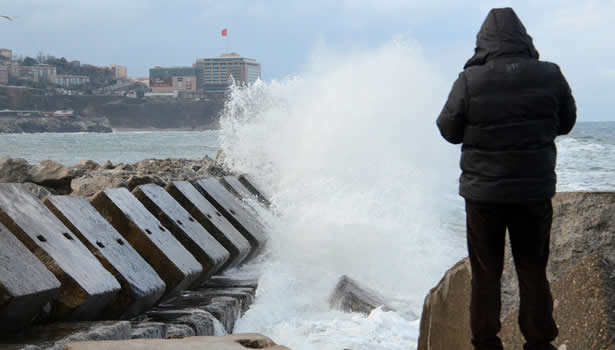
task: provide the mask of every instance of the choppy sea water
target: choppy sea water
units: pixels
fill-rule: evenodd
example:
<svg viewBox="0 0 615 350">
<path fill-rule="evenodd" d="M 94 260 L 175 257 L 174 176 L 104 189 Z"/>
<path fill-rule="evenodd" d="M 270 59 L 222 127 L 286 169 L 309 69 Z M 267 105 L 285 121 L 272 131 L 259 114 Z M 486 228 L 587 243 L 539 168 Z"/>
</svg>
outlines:
<svg viewBox="0 0 615 350">
<path fill-rule="evenodd" d="M 27 134 L 0 134 L 0 157 L 24 158 L 32 163 L 50 159 L 66 165 L 72 165 L 81 160 L 89 159 L 101 163 L 107 160 L 117 163 L 133 163 L 148 158 L 199 158 L 207 156 L 214 158 L 219 147 L 218 131 L 202 131 L 198 132 L 188 131 L 139 131 L 135 132 L 118 132 L 106 134 L 100 133 L 49 133 Z"/>
<path fill-rule="evenodd" d="M 325 162 L 305 171 L 332 173 L 311 183 L 288 168 L 276 170 L 287 173 L 271 188 L 283 219 L 261 212 L 274 237 L 271 257 L 254 268 L 261 270 L 262 278 L 255 305 L 237 325 L 237 331 L 264 333 L 297 350 L 320 349 L 415 349 L 419 322 L 407 317 L 410 312 L 419 315 L 422 299 L 428 288 L 436 283 L 444 270 L 464 254 L 462 201 L 455 197 L 454 186 L 447 187 L 441 195 L 450 199 L 451 205 L 437 208 L 439 224 L 416 218 L 412 212 L 393 208 L 405 197 L 393 194 L 397 184 L 389 184 L 391 192 L 382 198 L 369 189 L 370 183 L 358 181 L 335 164 L 329 171 Z M 50 159 L 69 165 L 83 159 L 92 159 L 96 161 L 133 162 L 146 158 L 195 158 L 207 155 L 214 158 L 226 131 L 184 132 L 152 132 L 148 131 L 105 134 L 38 134 L 0 135 L 0 156 L 22 157 L 31 162 Z M 571 135 L 558 138 L 558 191 L 615 191 L 615 122 L 578 123 Z M 391 299 L 400 312 L 373 311 L 369 316 L 342 313 L 328 309 L 327 298 L 340 274 L 348 274 L 381 291 Z M 420 230 L 433 230 L 436 238 L 422 235 L 412 233 Z M 338 176 L 349 179 L 351 185 L 336 182 Z M 322 188 L 327 189 L 329 198 L 322 199 Z M 390 175 L 383 175 L 387 181 L 395 181 Z M 261 178 L 264 186 L 272 179 Z M 363 210 L 379 212 L 373 216 Z M 375 184 L 379 191 L 388 189 Z M 311 154 L 304 160 L 309 163 Z M 361 203 L 371 203 L 364 207 Z M 457 174 L 455 167 L 451 172 Z"/>
</svg>

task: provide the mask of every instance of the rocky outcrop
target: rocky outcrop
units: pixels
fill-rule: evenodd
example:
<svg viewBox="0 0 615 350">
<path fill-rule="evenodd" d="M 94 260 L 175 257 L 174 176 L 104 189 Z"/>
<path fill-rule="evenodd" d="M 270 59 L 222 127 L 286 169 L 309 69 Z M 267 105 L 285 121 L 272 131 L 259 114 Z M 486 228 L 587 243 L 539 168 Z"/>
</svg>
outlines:
<svg viewBox="0 0 615 350">
<path fill-rule="evenodd" d="M 565 345 L 568 350 L 575 349 L 593 350 L 612 348 L 615 323 L 615 291 L 612 287 L 613 266 L 615 259 L 615 192 L 599 193 L 558 193 L 553 200 L 554 213 L 553 218 L 550 261 L 548 271 L 555 303 L 555 316 L 560 328 L 560 337 L 555 341 L 556 346 Z M 432 289 L 426 299 L 421 320 L 421 330 L 418 349 L 440 349 L 435 344 L 443 338 L 450 339 L 449 344 L 457 344 L 454 349 L 470 349 L 469 316 L 469 288 L 471 277 L 469 269 L 464 261 L 447 272 L 442 282 Z M 518 294 L 516 276 L 510 252 L 507 252 L 502 284 L 503 288 L 502 298 L 503 338 L 511 344 L 521 344 L 516 323 L 516 313 Z M 455 283 L 444 281 L 454 279 Z M 586 329 L 587 333 L 579 332 Z"/>
<path fill-rule="evenodd" d="M 560 330 L 556 343 L 560 347 L 569 350 L 615 349 L 615 265 L 599 254 L 581 258 L 576 266 L 552 283 L 551 289 L 554 296 L 554 317 L 557 321 Z M 511 349 L 521 349 L 523 345 L 523 338 L 517 326 L 518 311 L 514 311 L 505 318 L 500 336 L 506 348 Z"/>
<path fill-rule="evenodd" d="M 0 119 L 0 133 L 33 133 L 56 132 L 86 132 L 109 133 L 113 131 L 107 118 L 76 118 L 64 119 L 53 117 L 22 117 L 8 118 L 4 117 Z"/>
</svg>

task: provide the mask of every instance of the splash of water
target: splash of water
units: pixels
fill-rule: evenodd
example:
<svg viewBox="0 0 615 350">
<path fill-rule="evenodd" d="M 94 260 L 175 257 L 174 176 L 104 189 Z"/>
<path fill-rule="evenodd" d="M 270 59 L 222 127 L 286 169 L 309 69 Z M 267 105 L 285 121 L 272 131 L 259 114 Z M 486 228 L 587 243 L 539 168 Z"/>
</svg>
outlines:
<svg viewBox="0 0 615 350">
<path fill-rule="evenodd" d="M 293 349 L 397 349 L 415 346 L 418 322 L 404 319 L 400 313 L 377 310 L 367 317 L 329 310 L 327 299 L 338 277 L 346 274 L 392 298 L 397 309 L 419 314 L 425 294 L 464 252 L 463 238 L 448 225 L 458 219 L 460 201 L 456 195 L 457 152 L 442 141 L 435 126 L 435 119 L 446 97 L 449 82 L 445 82 L 436 66 L 430 63 L 415 44 L 393 42 L 376 49 L 340 54 L 324 49 L 317 50 L 307 71 L 300 76 L 233 90 L 222 119 L 221 146 L 225 151 L 227 165 L 237 171 L 251 174 L 272 197 L 279 215 L 263 215 L 271 236 L 270 259 L 264 263 L 256 303 L 237 325 L 237 331 L 261 331 Z"/>
</svg>

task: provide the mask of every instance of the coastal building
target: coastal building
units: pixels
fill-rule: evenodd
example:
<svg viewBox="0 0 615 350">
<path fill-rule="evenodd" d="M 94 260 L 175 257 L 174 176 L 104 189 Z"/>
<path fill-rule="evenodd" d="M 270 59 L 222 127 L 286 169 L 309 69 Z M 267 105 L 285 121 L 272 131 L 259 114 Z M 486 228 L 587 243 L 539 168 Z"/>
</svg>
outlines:
<svg viewBox="0 0 615 350">
<path fill-rule="evenodd" d="M 150 69 L 149 85 L 154 93 L 166 93 L 184 91 L 196 91 L 197 84 L 195 70 L 193 67 L 160 67 L 159 66 Z"/>
<path fill-rule="evenodd" d="M 56 83 L 56 67 L 48 65 L 36 65 L 32 66 L 21 66 L 21 78 L 29 80 L 36 82 L 47 82 Z"/>
<path fill-rule="evenodd" d="M 8 67 L 9 74 L 9 77 L 18 77 L 20 76 L 21 68 L 20 62 L 15 60 L 11 60 L 9 61 L 5 61 L 2 63 Z"/>
<path fill-rule="evenodd" d="M 121 65 L 113 64 L 110 66 L 113 73 L 114 78 L 117 80 L 123 79 L 127 79 L 127 67 Z"/>
<path fill-rule="evenodd" d="M 89 76 L 81 75 L 56 75 L 56 85 L 60 86 L 64 88 L 68 88 L 83 85 L 90 83 L 90 79 Z"/>
<path fill-rule="evenodd" d="M 4 65 L 0 65 L 0 85 L 8 85 L 9 79 L 9 70 L 8 66 Z"/>
<path fill-rule="evenodd" d="M 261 65 L 254 59 L 243 57 L 236 53 L 223 54 L 219 57 L 214 57 L 198 59 L 194 65 L 197 76 L 197 84 L 199 89 L 208 92 L 223 92 L 227 90 L 229 86 L 233 82 L 240 84 L 251 84 L 261 78 Z"/>
<path fill-rule="evenodd" d="M 12 60 L 12 49 L 0 48 L 0 56 L 4 57 L 5 59 Z"/>
</svg>

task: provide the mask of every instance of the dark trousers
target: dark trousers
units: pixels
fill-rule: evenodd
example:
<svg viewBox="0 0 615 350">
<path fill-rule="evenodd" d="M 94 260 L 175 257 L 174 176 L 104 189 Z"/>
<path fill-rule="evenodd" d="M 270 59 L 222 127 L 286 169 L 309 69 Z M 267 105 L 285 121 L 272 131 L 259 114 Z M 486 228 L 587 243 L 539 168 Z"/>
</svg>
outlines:
<svg viewBox="0 0 615 350">
<path fill-rule="evenodd" d="M 472 291 L 470 311 L 471 317 L 472 342 L 476 350 L 489 350 L 504 349 L 497 334 L 500 330 L 501 288 L 501 279 L 504 259 L 505 235 L 508 228 L 514 262 L 518 277 L 520 293 L 519 327 L 526 340 L 524 350 L 555 349 L 550 343 L 557 337 L 558 330 L 552 316 L 553 310 L 553 302 L 548 281 L 546 277 L 546 270 L 549 254 L 550 231 L 552 220 L 551 200 L 509 204 L 499 203 L 481 203 L 466 200 L 467 228 L 467 240 L 472 272 Z"/>
</svg>

